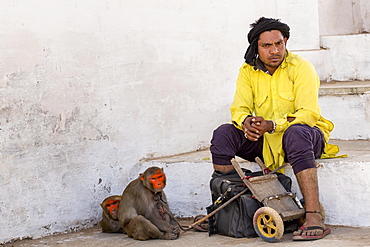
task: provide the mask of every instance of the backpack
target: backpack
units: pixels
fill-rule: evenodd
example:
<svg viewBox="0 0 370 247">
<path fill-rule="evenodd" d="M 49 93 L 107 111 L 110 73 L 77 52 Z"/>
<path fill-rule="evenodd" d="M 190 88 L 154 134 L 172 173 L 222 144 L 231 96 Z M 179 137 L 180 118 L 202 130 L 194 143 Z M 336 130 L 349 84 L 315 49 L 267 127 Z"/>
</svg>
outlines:
<svg viewBox="0 0 370 247">
<path fill-rule="evenodd" d="M 254 199 L 249 189 L 247 191 L 224 208 L 208 219 L 209 224 L 208 229 L 209 235 L 218 234 L 239 238 L 244 237 L 250 238 L 258 236 L 254 229 L 253 222 L 253 218 L 254 214 L 259 208 L 263 206 L 258 200 Z M 242 192 L 246 187 L 237 172 L 234 170 L 229 173 L 225 174 L 215 171 L 213 173 L 210 182 L 210 186 L 212 201 L 213 204 L 206 208 L 208 214 L 215 210 L 225 202 L 240 192 Z M 286 190 L 290 192 L 292 183 L 291 179 L 287 176 L 280 173 L 275 173 L 278 175 L 278 179 Z M 260 176 L 264 174 L 262 172 L 252 172 L 249 170 L 242 168 L 242 169 L 246 176 Z"/>
</svg>

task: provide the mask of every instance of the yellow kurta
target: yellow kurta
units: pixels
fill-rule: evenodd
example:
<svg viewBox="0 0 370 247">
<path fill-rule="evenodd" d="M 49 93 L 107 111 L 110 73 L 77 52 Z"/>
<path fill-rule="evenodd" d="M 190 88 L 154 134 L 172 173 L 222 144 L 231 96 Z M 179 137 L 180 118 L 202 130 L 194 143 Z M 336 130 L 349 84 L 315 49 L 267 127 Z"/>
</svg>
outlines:
<svg viewBox="0 0 370 247">
<path fill-rule="evenodd" d="M 266 166 L 275 169 L 284 164 L 284 153 L 282 149 L 282 137 L 285 130 L 290 126 L 294 124 L 306 124 L 312 127 L 316 126 L 323 132 L 325 141 L 325 147 L 323 157 L 335 156 L 339 150 L 337 146 L 328 144 L 330 133 L 334 127 L 333 123 L 325 119 L 321 115 L 321 111 L 318 102 L 318 92 L 320 85 L 320 80 L 312 64 L 299 55 L 294 54 L 287 52 L 286 57 L 272 76 L 248 64 L 244 63 L 240 69 L 238 78 L 236 84 L 236 91 L 234 96 L 234 100 L 231 106 L 232 121 L 235 126 L 242 130 L 242 123 L 248 115 L 261 116 L 267 120 L 274 120 L 276 124 L 276 129 L 273 134 L 265 133 L 264 138 L 263 155 Z M 288 122 L 286 117 L 295 117 L 294 121 Z"/>
</svg>

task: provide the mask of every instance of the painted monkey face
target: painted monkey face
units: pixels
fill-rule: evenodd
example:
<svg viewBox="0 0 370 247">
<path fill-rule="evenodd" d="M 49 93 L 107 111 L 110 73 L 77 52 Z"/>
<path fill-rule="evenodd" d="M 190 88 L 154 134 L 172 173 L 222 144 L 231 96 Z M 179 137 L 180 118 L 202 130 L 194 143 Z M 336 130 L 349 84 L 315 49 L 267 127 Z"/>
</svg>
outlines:
<svg viewBox="0 0 370 247">
<path fill-rule="evenodd" d="M 150 182 L 155 190 L 159 191 L 163 190 L 163 189 L 165 185 L 165 175 L 163 173 L 159 173 L 159 174 L 152 175 L 149 179 Z"/>
<path fill-rule="evenodd" d="M 115 201 L 111 200 L 113 201 L 108 201 L 105 207 L 109 212 L 109 213 L 113 219 L 117 219 L 118 210 L 120 202 L 119 200 L 113 200 Z"/>
<path fill-rule="evenodd" d="M 166 184 L 166 177 L 163 168 L 153 167 L 149 167 L 145 172 L 140 174 L 140 178 L 144 186 L 154 193 L 161 192 L 165 186 Z"/>
</svg>

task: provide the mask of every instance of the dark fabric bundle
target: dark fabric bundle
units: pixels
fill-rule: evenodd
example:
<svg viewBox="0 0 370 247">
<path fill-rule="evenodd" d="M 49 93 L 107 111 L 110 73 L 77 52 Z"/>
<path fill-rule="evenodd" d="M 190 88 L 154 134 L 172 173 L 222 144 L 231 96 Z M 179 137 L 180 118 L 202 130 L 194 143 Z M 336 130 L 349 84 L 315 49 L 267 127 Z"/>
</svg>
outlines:
<svg viewBox="0 0 370 247">
<path fill-rule="evenodd" d="M 275 19 L 262 17 L 250 26 L 252 28 L 248 34 L 248 41 L 250 44 L 248 48 L 244 57 L 245 58 L 245 62 L 252 65 L 253 62 L 257 56 L 258 52 L 257 48 L 258 48 L 257 42 L 261 33 L 266 32 L 264 31 L 278 30 L 282 33 L 285 38 L 289 39 L 290 33 L 290 29 L 288 25 L 284 23 L 280 22 L 280 19 Z"/>
<path fill-rule="evenodd" d="M 208 231 L 210 236 L 214 234 L 219 234 L 238 238 L 245 237 L 256 237 L 257 235 L 253 223 L 253 218 L 256 211 L 263 205 L 256 199 L 253 197 L 249 189 L 245 194 L 243 194 L 228 205 L 209 218 Z M 212 205 L 207 207 L 207 214 L 209 214 L 218 208 L 240 192 L 242 192 L 245 188 L 244 184 L 237 172 L 234 170 L 226 174 L 214 171 L 210 183 Z M 290 192 L 291 190 L 292 180 L 284 174 L 276 173 L 278 175 L 278 179 L 286 190 Z M 262 171 L 255 172 L 242 168 L 243 171 L 246 177 L 250 176 L 254 177 L 263 175 Z"/>
</svg>

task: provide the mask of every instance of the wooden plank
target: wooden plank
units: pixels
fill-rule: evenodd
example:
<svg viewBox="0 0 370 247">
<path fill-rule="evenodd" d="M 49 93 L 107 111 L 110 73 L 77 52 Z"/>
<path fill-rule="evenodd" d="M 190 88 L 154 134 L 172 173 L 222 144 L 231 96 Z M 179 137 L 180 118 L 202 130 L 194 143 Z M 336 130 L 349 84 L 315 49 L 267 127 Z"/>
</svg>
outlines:
<svg viewBox="0 0 370 247">
<path fill-rule="evenodd" d="M 298 219 L 304 216 L 305 212 L 305 209 L 298 209 L 294 210 L 286 211 L 279 213 L 283 220 L 284 221 L 292 220 L 294 219 Z"/>
<path fill-rule="evenodd" d="M 231 161 L 232 164 L 234 168 L 235 169 L 242 180 L 250 190 L 254 196 L 256 194 L 256 190 L 249 181 L 248 179 L 243 179 L 245 176 L 245 174 L 236 160 L 233 158 Z"/>
<path fill-rule="evenodd" d="M 264 201 L 267 197 L 274 197 L 277 195 L 285 194 L 287 192 L 278 179 L 276 174 L 271 174 L 255 177 L 249 179 L 243 179 L 245 175 L 240 166 L 235 159 L 232 159 L 231 162 L 234 168 L 247 186 L 251 191 L 254 197 L 260 202 L 265 204 L 265 206 L 271 207 L 279 213 L 284 212 L 291 211 L 295 211 L 299 209 L 293 198 L 289 196 L 286 196 Z M 288 218 L 294 217 L 286 213 Z"/>
<path fill-rule="evenodd" d="M 268 200 L 263 204 L 266 206 L 273 208 L 278 212 L 290 211 L 299 209 L 299 208 L 294 201 L 294 199 L 290 197 L 284 197 L 277 199 Z"/>
</svg>

